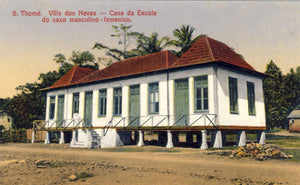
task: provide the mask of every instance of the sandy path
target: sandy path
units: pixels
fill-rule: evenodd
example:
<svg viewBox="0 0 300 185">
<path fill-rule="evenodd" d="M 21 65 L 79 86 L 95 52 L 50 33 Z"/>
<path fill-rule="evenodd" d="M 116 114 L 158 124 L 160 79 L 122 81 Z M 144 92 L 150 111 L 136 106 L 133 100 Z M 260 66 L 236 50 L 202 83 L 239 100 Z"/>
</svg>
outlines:
<svg viewBox="0 0 300 185">
<path fill-rule="evenodd" d="M 175 148 L 180 151 L 175 153 L 159 152 L 108 152 L 99 150 L 77 149 L 69 148 L 68 145 L 62 145 L 52 144 L 47 147 L 42 144 L 11 144 L 9 145 L 0 145 L 0 184 L 102 184 L 239 184 L 240 181 L 246 184 L 300 184 L 300 167 L 299 163 L 295 163 L 283 161 L 264 161 L 264 162 L 246 159 L 242 160 L 234 160 L 219 156 L 213 155 L 206 155 L 209 151 L 203 151 L 196 149 L 189 149 Z M 69 182 L 68 177 L 76 172 L 84 172 L 94 173 L 94 177 Z M 35 160 L 45 160 L 58 165 L 54 167 L 39 168 L 35 164 Z M 156 148 L 152 146 L 145 146 L 148 147 Z M 1 165 L 1 162 L 7 165 Z"/>
</svg>

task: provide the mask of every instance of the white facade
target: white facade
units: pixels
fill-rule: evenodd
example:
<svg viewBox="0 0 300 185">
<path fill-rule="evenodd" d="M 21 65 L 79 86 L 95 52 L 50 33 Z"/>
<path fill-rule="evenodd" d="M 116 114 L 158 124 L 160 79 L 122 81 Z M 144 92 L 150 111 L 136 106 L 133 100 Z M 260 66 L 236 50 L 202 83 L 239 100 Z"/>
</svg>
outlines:
<svg viewBox="0 0 300 185">
<path fill-rule="evenodd" d="M 176 100 L 174 86 L 176 79 L 188 78 L 189 116 L 189 123 L 193 123 L 193 126 L 212 126 L 210 122 L 205 118 L 197 119 L 204 113 L 218 126 L 238 126 L 261 127 L 265 127 L 265 113 L 263 96 L 262 81 L 261 77 L 218 66 L 213 66 L 203 67 L 199 66 L 193 68 L 173 70 L 169 72 L 169 76 L 166 72 L 158 74 L 145 75 L 138 77 L 113 80 L 75 87 L 68 87 L 47 92 L 46 120 L 49 128 L 56 119 L 58 107 L 58 95 L 64 95 L 64 114 L 65 126 L 73 119 L 72 110 L 72 105 L 73 93 L 80 93 L 79 106 L 79 114 L 82 119 L 84 116 L 85 92 L 89 91 L 93 91 L 92 122 L 92 127 L 104 127 L 111 121 L 113 125 L 120 127 L 128 126 L 129 121 L 129 86 L 140 84 L 140 124 L 144 123 L 144 126 L 152 126 L 160 122 L 159 126 L 166 126 L 173 125 L 175 121 L 175 102 Z M 195 105 L 194 78 L 202 75 L 207 75 L 208 83 L 208 112 L 196 112 Z M 159 82 L 159 114 L 148 114 L 148 83 Z M 229 87 L 228 78 L 231 77 L 236 78 L 238 83 L 238 114 L 231 114 L 229 110 Z M 122 87 L 122 115 L 118 116 L 113 116 L 113 89 L 117 87 Z M 246 85 L 247 81 L 254 83 L 255 89 L 255 115 L 249 115 L 248 110 L 247 89 Z M 100 117 L 98 115 L 99 89 L 107 89 L 107 103 L 106 116 Z M 53 120 L 49 120 L 50 98 L 51 96 L 55 96 L 55 111 Z M 170 119 L 163 119 L 169 114 Z"/>
</svg>

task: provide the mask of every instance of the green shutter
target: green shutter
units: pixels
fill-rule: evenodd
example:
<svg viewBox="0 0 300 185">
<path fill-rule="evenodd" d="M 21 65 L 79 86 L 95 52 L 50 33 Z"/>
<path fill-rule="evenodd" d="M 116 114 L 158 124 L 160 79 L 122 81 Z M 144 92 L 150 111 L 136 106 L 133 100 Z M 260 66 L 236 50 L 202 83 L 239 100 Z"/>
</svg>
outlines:
<svg viewBox="0 0 300 185">
<path fill-rule="evenodd" d="M 64 95 L 59 95 L 58 98 L 58 102 L 57 117 L 57 126 L 62 126 L 62 123 L 64 119 Z"/>
<path fill-rule="evenodd" d="M 93 96 L 93 92 L 91 91 L 87 91 L 89 92 L 85 92 L 85 98 L 84 115 L 84 126 L 87 127 L 91 127 L 92 125 L 92 112 Z"/>
<path fill-rule="evenodd" d="M 255 107 L 255 87 L 253 82 L 247 82 L 247 91 L 248 107 L 248 111 L 249 115 L 254 115 L 256 114 Z"/>
<path fill-rule="evenodd" d="M 175 80 L 175 95 L 174 99 L 175 111 L 175 117 L 176 125 L 179 126 L 186 126 L 188 123 L 189 106 L 188 97 L 188 79 L 178 79 L 180 80 Z"/>
<path fill-rule="evenodd" d="M 140 106 L 140 86 L 138 85 L 133 85 L 135 86 L 130 86 L 129 93 L 129 121 L 131 124 L 131 126 L 139 126 Z"/>
<path fill-rule="evenodd" d="M 229 97 L 230 109 L 230 113 L 237 114 L 238 112 L 238 92 L 237 79 L 235 78 L 229 77 Z"/>
</svg>

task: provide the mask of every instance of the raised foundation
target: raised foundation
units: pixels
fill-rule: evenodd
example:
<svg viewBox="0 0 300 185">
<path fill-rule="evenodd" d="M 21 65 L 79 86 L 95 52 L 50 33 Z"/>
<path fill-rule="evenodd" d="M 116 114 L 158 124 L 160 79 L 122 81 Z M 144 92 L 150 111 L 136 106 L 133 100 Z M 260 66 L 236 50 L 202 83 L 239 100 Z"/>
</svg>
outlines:
<svg viewBox="0 0 300 185">
<path fill-rule="evenodd" d="M 266 133 L 265 131 L 259 131 L 257 134 L 257 142 L 262 145 L 266 144 L 265 143 Z"/>
<path fill-rule="evenodd" d="M 172 134 L 172 132 L 168 130 L 167 133 L 167 143 L 166 148 L 173 148 Z"/>
<path fill-rule="evenodd" d="M 46 144 L 50 144 L 50 136 L 49 131 L 46 131 L 45 138 L 44 144 L 45 143 Z"/>
<path fill-rule="evenodd" d="M 240 146 L 245 146 L 246 144 L 246 133 L 243 129 L 243 131 L 238 131 L 237 136 L 237 145 Z"/>
<path fill-rule="evenodd" d="M 200 149 L 204 149 L 204 150 L 208 149 L 207 141 L 206 134 L 206 130 L 201 130 L 202 140 L 201 146 Z"/>
</svg>

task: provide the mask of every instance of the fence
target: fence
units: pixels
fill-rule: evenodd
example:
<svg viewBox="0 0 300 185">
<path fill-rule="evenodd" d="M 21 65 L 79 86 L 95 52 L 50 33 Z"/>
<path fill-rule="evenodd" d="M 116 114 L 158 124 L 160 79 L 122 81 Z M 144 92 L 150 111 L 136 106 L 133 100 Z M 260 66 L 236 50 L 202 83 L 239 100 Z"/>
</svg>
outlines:
<svg viewBox="0 0 300 185">
<path fill-rule="evenodd" d="M 2 132 L 0 132 L 0 141 L 1 143 L 12 142 L 16 142 L 23 143 L 27 142 L 27 130 L 25 129 L 13 129 L 9 130 L 2 130 Z"/>
</svg>

